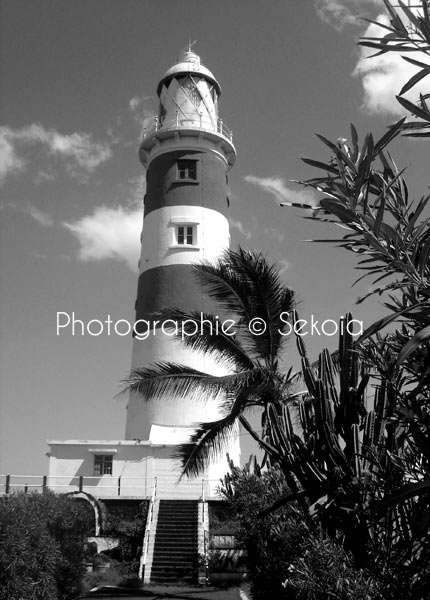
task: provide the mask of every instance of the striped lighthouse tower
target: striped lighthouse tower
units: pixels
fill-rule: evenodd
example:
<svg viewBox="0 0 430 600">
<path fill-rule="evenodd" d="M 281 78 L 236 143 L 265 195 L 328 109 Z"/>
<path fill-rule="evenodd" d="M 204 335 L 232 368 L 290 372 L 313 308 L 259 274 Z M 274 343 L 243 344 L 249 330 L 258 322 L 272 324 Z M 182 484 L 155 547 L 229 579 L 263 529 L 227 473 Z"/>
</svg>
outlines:
<svg viewBox="0 0 430 600">
<path fill-rule="evenodd" d="M 147 187 L 144 203 L 144 212 L 139 279 L 136 306 L 136 319 L 150 322 L 161 307 L 173 306 L 189 311 L 208 312 L 213 310 L 209 299 L 194 277 L 192 264 L 204 260 L 215 261 L 229 245 L 230 238 L 227 214 L 229 206 L 227 172 L 233 166 L 236 156 L 231 134 L 218 115 L 218 100 L 221 90 L 213 74 L 200 61 L 200 57 L 189 48 L 162 78 L 158 86 L 159 112 L 152 126 L 145 134 L 140 149 L 140 159 L 147 172 Z M 202 398 L 201 401 L 168 398 L 146 401 L 132 394 L 129 398 L 125 438 L 170 444 L 176 440 L 180 443 L 188 439 L 195 423 L 211 421 L 220 416 L 217 401 Z M 214 374 L 226 373 L 211 358 L 186 348 L 181 342 L 167 335 L 158 328 L 154 336 L 152 330 L 146 339 L 133 338 L 132 369 L 163 361 L 170 361 L 187 365 Z M 227 450 L 237 464 L 239 457 L 239 443 L 235 438 Z M 225 458 L 207 474 L 216 478 L 226 470 Z"/>
</svg>

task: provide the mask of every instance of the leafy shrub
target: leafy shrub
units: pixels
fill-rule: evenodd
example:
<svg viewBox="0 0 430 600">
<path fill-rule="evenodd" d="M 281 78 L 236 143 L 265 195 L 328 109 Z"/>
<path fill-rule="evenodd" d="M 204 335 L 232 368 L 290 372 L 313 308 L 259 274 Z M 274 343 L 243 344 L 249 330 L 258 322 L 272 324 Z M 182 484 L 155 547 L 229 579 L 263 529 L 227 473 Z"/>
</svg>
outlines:
<svg viewBox="0 0 430 600">
<path fill-rule="evenodd" d="M 116 501 L 111 503 L 105 501 L 106 522 L 103 533 L 115 537 L 119 537 L 119 546 L 106 553 L 111 557 L 116 560 L 124 563 L 124 567 L 127 573 L 123 572 L 122 575 L 136 575 L 139 567 L 139 562 L 145 530 L 148 507 L 147 501 L 133 503 Z"/>
<path fill-rule="evenodd" d="M 20 493 L 0 498 L 0 600 L 7 600 L 68 600 L 77 596 L 81 590 L 82 579 L 85 572 L 85 535 L 89 526 L 88 515 L 79 503 L 66 496 L 58 496 L 51 492 L 41 494 L 28 494 Z"/>
<path fill-rule="evenodd" d="M 303 555 L 295 559 L 288 568 L 288 576 L 284 582 L 284 586 L 289 598 L 293 597 L 299 600 L 326 600 L 330 598 L 341 600 L 386 600 L 386 596 L 381 593 L 382 583 L 376 581 L 370 573 L 354 567 L 351 559 L 340 546 L 328 539 L 321 539 L 309 532 L 302 547 Z"/>
</svg>

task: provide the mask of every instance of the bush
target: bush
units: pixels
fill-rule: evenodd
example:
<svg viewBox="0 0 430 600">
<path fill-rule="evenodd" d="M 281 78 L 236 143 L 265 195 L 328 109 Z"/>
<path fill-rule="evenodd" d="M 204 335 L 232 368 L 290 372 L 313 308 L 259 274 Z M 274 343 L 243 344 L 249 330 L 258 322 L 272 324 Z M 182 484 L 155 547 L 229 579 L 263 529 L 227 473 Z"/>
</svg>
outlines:
<svg viewBox="0 0 430 600">
<path fill-rule="evenodd" d="M 288 595 L 283 585 L 288 573 L 288 568 L 296 556 L 306 527 L 298 521 L 298 510 L 292 505 L 286 506 L 260 519 L 259 513 L 270 506 L 283 494 L 288 492 L 284 477 L 278 468 L 271 469 L 264 473 L 253 473 L 246 467 L 243 469 L 233 468 L 232 475 L 226 477 L 222 491 L 224 495 L 231 503 L 237 515 L 239 526 L 235 536 L 246 551 L 246 561 L 251 581 L 251 589 L 254 600 L 278 599 L 287 598 L 291 600 L 295 597 Z"/>
<path fill-rule="evenodd" d="M 304 541 L 302 548 L 303 555 L 295 559 L 288 567 L 288 576 L 284 582 L 284 586 L 289 598 L 297 598 L 297 600 L 326 600 L 330 598 L 341 600 L 385 600 L 386 596 L 381 593 L 382 584 L 376 581 L 370 573 L 354 567 L 351 559 L 340 546 L 328 539 L 321 539 L 309 532 L 307 537 Z"/>
<path fill-rule="evenodd" d="M 138 571 L 140 558 L 145 531 L 148 508 L 148 501 L 124 502 L 118 501 L 110 502 L 106 501 L 103 503 L 106 516 L 106 521 L 103 534 L 119 538 L 119 545 L 115 548 L 105 553 L 115 560 L 123 563 L 123 575 L 136 576 Z"/>
<path fill-rule="evenodd" d="M 352 557 L 335 542 L 328 539 L 322 539 L 320 529 L 307 519 L 301 509 L 291 502 L 291 496 L 282 471 L 275 466 L 262 473 L 258 466 L 251 469 L 249 463 L 242 470 L 231 465 L 232 473 L 226 476 L 221 491 L 236 512 L 239 526 L 236 536 L 247 552 L 246 561 L 251 581 L 251 589 L 254 600 L 271 600 L 275 598 L 281 600 L 326 600 L 334 597 L 340 600 L 381 600 L 386 598 L 380 592 L 382 584 L 373 574 L 355 566 Z M 277 505 L 277 510 L 271 510 Z"/>
<path fill-rule="evenodd" d="M 85 536 L 89 525 L 88 514 L 79 503 L 66 496 L 58 496 L 51 492 L 41 494 L 28 494 L 20 493 L 0 498 L 0 600 L 20 600 L 24 599 L 39 600 L 68 600 L 77 596 L 81 590 L 83 576 L 85 572 Z"/>
</svg>

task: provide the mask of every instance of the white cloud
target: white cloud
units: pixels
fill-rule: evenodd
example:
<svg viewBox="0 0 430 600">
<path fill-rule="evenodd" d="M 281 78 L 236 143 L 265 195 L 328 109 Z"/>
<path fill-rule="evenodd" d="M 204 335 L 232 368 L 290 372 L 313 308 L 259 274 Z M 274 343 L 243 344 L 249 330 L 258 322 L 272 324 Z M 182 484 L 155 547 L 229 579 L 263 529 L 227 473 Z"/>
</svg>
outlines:
<svg viewBox="0 0 430 600">
<path fill-rule="evenodd" d="M 87 133 L 62 134 L 53 129 L 47 129 L 38 123 L 21 128 L 0 127 L 0 178 L 2 182 L 11 173 L 24 170 L 27 166 L 24 160 L 20 155 L 20 150 L 32 145 L 40 145 L 49 157 L 62 161 L 70 175 L 85 174 L 93 172 L 96 168 L 108 160 L 112 154 L 110 147 L 106 142 L 97 142 L 93 140 L 91 135 Z"/>
<path fill-rule="evenodd" d="M 106 259 L 114 259 L 122 261 L 134 272 L 138 270 L 137 266 L 140 252 L 140 235 L 142 227 L 142 218 L 143 212 L 142 207 L 129 207 L 119 206 L 112 208 L 103 205 L 95 208 L 93 213 L 73 222 L 63 223 L 64 227 L 73 233 L 78 240 L 80 245 L 78 253 L 78 258 L 83 261 L 98 261 Z"/>
<path fill-rule="evenodd" d="M 253 234 L 250 230 L 245 228 L 245 227 L 241 221 L 237 221 L 233 219 L 229 218 L 229 222 L 230 226 L 238 231 L 243 236 L 247 239 L 251 238 Z"/>
<path fill-rule="evenodd" d="M 16 204 L 15 202 L 9 202 L 5 203 L 0 203 L 0 210 L 9 210 L 16 213 L 24 214 L 31 217 L 40 225 L 44 227 L 50 227 L 54 225 L 54 220 L 50 214 L 46 212 L 41 210 L 35 206 L 31 204 L 24 205 L 24 206 Z"/>
<path fill-rule="evenodd" d="M 369 113 L 386 113 L 396 116 L 402 116 L 408 113 L 395 98 L 399 93 L 404 84 L 420 69 L 402 59 L 401 53 L 391 52 L 372 57 L 376 50 L 360 46 L 360 57 L 354 70 L 353 75 L 361 78 L 364 92 L 362 108 Z M 428 75 L 403 96 L 412 101 L 416 101 L 419 97 L 419 93 L 430 93 L 430 79 Z M 376 37 L 385 35 L 386 31 L 374 24 L 370 24 L 364 33 L 364 37 Z M 408 52 L 404 55 L 430 64 L 430 59 L 422 53 Z M 380 15 L 376 21 L 388 25 L 390 20 L 384 15 Z"/>
<path fill-rule="evenodd" d="M 395 116 L 402 116 L 409 113 L 397 102 L 396 97 L 404 85 L 419 69 L 402 59 L 401 53 L 391 52 L 372 58 L 368 58 L 378 50 L 359 46 L 359 59 L 353 72 L 354 76 L 361 78 L 364 92 L 362 107 L 365 111 L 374 114 L 383 113 Z M 339 31 L 346 25 L 363 26 L 363 17 L 367 17 L 382 24 L 389 25 L 389 18 L 386 12 L 382 13 L 384 6 L 383 0 L 314 0 L 315 10 L 321 19 Z M 419 93 L 428 93 L 430 88 L 429 78 L 425 78 L 404 96 L 414 102 L 419 98 Z M 386 30 L 374 24 L 369 24 L 361 37 L 381 37 L 387 34 Z M 404 55 L 426 62 L 430 62 L 422 53 L 409 52 Z M 397 12 L 402 19 L 406 19 L 402 10 L 397 7 Z M 417 8 L 414 12 L 421 12 Z"/>
<path fill-rule="evenodd" d="M 149 130 L 155 122 L 156 109 L 154 105 L 154 100 L 152 96 L 134 96 L 129 102 L 129 108 L 134 119 L 140 127 L 140 140 L 144 133 L 144 130 Z"/>
<path fill-rule="evenodd" d="M 28 207 L 26 212 L 40 225 L 44 227 L 51 227 L 54 223 L 54 219 L 47 213 L 43 211 L 32 205 L 28 206 Z"/>
<path fill-rule="evenodd" d="M 279 273 L 280 275 L 284 275 L 291 267 L 292 266 L 290 262 L 285 259 L 282 259 L 277 261 L 277 265 L 279 268 Z"/>
<path fill-rule="evenodd" d="M 2 184 L 7 175 L 21 171 L 25 168 L 25 162 L 16 153 L 14 145 L 5 133 L 5 127 L 0 127 L 0 182 Z"/>
<path fill-rule="evenodd" d="M 280 232 L 276 228 L 272 227 L 265 227 L 264 226 L 263 231 L 264 234 L 272 239 L 276 239 L 280 244 L 284 241 L 285 237 L 284 233 Z"/>
<path fill-rule="evenodd" d="M 375 6 L 379 7 L 383 6 L 382 0 L 314 0 L 315 8 L 316 12 L 321 19 L 335 28 L 340 31 L 346 25 L 359 25 L 362 23 L 361 18 L 368 15 L 368 10 Z"/>
<path fill-rule="evenodd" d="M 122 261 L 134 272 L 138 272 L 138 260 L 140 256 L 140 241 L 143 219 L 143 199 L 146 189 L 146 180 L 145 175 L 140 175 L 129 180 L 127 189 L 124 193 L 129 199 L 126 204 L 113 207 L 102 205 L 96 207 L 92 213 L 72 222 L 62 222 L 63 226 L 72 233 L 79 243 L 78 259 L 85 262 L 112 259 Z"/>
<path fill-rule="evenodd" d="M 279 231 L 274 227 L 262 227 L 253 216 L 252 220 L 252 224 L 245 226 L 242 221 L 235 220 L 229 217 L 229 223 L 232 228 L 237 230 L 244 238 L 248 240 L 257 235 L 263 233 L 264 236 L 269 237 L 273 240 L 276 240 L 280 243 L 284 241 L 285 237 L 283 233 Z"/>
<path fill-rule="evenodd" d="M 284 179 L 278 176 L 262 178 L 252 175 L 247 175 L 244 179 L 249 183 L 256 185 L 274 196 L 277 202 L 284 202 L 304 204 L 314 207 L 318 205 L 318 202 L 313 192 L 307 189 L 298 190 L 287 187 Z"/>
</svg>

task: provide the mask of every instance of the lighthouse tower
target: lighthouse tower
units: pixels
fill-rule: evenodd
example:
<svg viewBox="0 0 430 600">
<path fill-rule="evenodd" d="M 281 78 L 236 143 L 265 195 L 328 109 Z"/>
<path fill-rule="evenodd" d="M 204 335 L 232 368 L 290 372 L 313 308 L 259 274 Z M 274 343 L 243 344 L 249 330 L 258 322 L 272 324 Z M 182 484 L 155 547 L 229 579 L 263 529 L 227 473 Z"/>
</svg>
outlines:
<svg viewBox="0 0 430 600">
<path fill-rule="evenodd" d="M 147 187 L 145 196 L 139 279 L 136 304 L 136 321 L 153 323 L 160 308 L 173 306 L 189 311 L 207 312 L 213 309 L 205 292 L 195 280 L 192 264 L 204 260 L 214 261 L 229 247 L 230 235 L 227 215 L 229 206 L 228 172 L 235 162 L 236 154 L 231 133 L 223 123 L 218 112 L 218 101 L 221 91 L 219 83 L 208 69 L 201 64 L 199 56 L 189 48 L 171 68 L 167 70 L 158 85 L 159 111 L 152 125 L 145 133 L 140 149 L 140 159 L 146 170 Z M 147 401 L 131 393 L 127 410 L 126 439 L 171 444 L 177 439 L 178 444 L 188 440 L 196 423 L 211 421 L 219 417 L 218 404 L 214 399 L 189 400 L 168 398 Z M 186 348 L 184 344 L 161 331 L 159 325 L 153 330 L 151 325 L 146 335 L 135 336 L 133 343 L 132 369 L 163 361 L 170 361 L 191 366 L 203 371 L 215 374 L 225 373 L 211 358 Z M 239 440 L 233 440 L 228 452 L 238 462 Z M 217 467 L 213 473 L 214 478 L 227 469 L 224 458 L 221 472 Z"/>
</svg>

